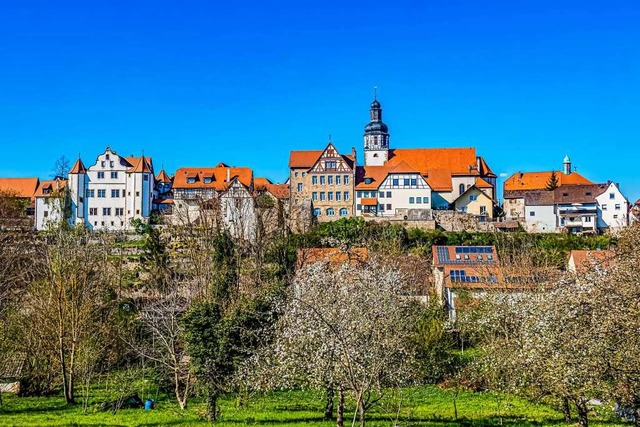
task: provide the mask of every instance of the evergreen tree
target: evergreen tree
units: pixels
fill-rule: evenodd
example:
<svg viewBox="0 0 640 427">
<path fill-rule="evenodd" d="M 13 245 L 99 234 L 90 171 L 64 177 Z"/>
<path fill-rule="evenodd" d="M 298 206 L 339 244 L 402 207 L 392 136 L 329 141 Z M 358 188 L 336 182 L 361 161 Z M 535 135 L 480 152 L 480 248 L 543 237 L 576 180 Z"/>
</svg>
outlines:
<svg viewBox="0 0 640 427">
<path fill-rule="evenodd" d="M 552 171 L 552 172 L 547 182 L 546 186 L 546 190 L 552 191 L 559 187 L 559 181 L 557 175 L 555 171 Z"/>
</svg>

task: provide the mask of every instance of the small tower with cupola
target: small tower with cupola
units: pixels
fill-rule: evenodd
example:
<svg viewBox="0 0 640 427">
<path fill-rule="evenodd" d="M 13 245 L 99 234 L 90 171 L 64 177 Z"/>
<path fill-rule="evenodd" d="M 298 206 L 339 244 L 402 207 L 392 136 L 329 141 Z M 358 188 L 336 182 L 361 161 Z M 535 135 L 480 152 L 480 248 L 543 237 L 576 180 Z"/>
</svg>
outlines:
<svg viewBox="0 0 640 427">
<path fill-rule="evenodd" d="M 563 171 L 565 175 L 570 175 L 572 171 L 571 161 L 568 155 L 566 155 L 563 161 Z"/>
<path fill-rule="evenodd" d="M 69 219 L 70 225 L 79 224 L 84 224 L 86 203 L 85 203 L 87 179 L 87 170 L 79 156 L 78 158 L 68 174 L 69 196 L 71 200 L 71 216 Z"/>
<path fill-rule="evenodd" d="M 388 127 L 382 120 L 382 107 L 375 94 L 374 99 L 370 107 L 370 122 L 365 126 L 364 141 L 364 154 L 365 166 L 382 166 L 389 159 L 389 138 Z"/>
</svg>

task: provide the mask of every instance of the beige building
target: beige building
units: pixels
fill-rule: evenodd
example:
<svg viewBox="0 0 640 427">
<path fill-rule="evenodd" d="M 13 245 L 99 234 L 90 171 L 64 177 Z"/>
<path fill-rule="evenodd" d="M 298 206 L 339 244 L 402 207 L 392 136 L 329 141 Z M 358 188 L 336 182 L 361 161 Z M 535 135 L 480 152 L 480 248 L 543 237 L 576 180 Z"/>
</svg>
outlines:
<svg viewBox="0 0 640 427">
<path fill-rule="evenodd" d="M 324 150 L 300 151 L 291 151 L 289 163 L 290 173 L 290 199 L 291 211 L 305 207 L 310 208 L 315 218 L 321 222 L 334 220 L 343 217 L 349 217 L 353 215 L 353 207 L 356 155 L 353 149 L 351 155 L 341 155 L 330 140 Z M 311 200 L 311 206 L 307 205 Z"/>
<path fill-rule="evenodd" d="M 455 202 L 455 207 L 456 211 L 463 212 L 487 219 L 493 219 L 493 211 L 494 201 L 487 193 L 474 185 L 466 190 L 463 194 L 458 197 Z"/>
</svg>

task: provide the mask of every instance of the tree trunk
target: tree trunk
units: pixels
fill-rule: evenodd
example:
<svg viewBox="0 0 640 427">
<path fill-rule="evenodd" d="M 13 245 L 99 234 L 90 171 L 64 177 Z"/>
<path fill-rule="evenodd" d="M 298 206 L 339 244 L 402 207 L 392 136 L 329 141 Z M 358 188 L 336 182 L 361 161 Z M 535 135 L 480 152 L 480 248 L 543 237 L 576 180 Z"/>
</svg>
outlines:
<svg viewBox="0 0 640 427">
<path fill-rule="evenodd" d="M 326 399 L 324 413 L 324 418 L 325 420 L 329 420 L 333 418 L 334 402 L 334 395 L 335 393 L 333 388 L 329 386 L 326 390 Z"/>
<path fill-rule="evenodd" d="M 562 411 L 565 423 L 566 422 L 570 422 L 571 420 L 570 404 L 569 399 L 568 397 L 563 397 L 562 400 Z"/>
<path fill-rule="evenodd" d="M 210 392 L 208 396 L 207 403 L 207 415 L 210 421 L 216 421 L 217 419 L 217 399 L 218 397 L 216 392 Z"/>
<path fill-rule="evenodd" d="M 344 392 L 342 388 L 340 388 L 338 392 L 338 402 L 336 424 L 337 427 L 343 427 L 344 425 L 344 405 L 345 399 Z"/>
<path fill-rule="evenodd" d="M 585 399 L 581 398 L 574 399 L 576 405 L 578 416 L 578 425 L 581 427 L 588 427 L 588 409 L 587 404 Z"/>
<path fill-rule="evenodd" d="M 365 427 L 365 405 L 362 397 L 361 394 L 358 398 L 358 402 L 357 403 L 358 407 L 358 411 L 360 423 L 360 427 Z"/>
</svg>

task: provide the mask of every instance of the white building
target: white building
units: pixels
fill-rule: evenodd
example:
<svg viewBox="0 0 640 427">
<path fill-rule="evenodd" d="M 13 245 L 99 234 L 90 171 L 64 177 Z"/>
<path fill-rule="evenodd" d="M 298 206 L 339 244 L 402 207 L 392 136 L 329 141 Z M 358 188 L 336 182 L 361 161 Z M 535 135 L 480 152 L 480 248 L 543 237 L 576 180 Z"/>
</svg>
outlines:
<svg viewBox="0 0 640 427">
<path fill-rule="evenodd" d="M 68 180 L 57 178 L 53 180 L 47 180 L 41 181 L 35 193 L 35 226 L 37 230 L 44 230 L 51 226 L 59 224 L 64 219 L 64 213 L 65 203 L 67 199 L 66 189 Z"/>
<path fill-rule="evenodd" d="M 620 191 L 618 184 L 612 182 L 608 182 L 606 187 L 596 198 L 598 209 L 598 228 L 607 228 L 611 231 L 615 231 L 620 229 L 629 225 L 629 219 L 630 205 L 628 200 Z"/>
<path fill-rule="evenodd" d="M 70 224 L 81 224 L 92 230 L 132 230 L 131 221 L 137 218 L 147 223 L 151 214 L 154 185 L 153 163 L 151 159 L 146 157 L 122 157 L 108 147 L 103 154 L 98 156 L 95 163 L 87 169 L 79 158 L 69 173 L 68 186 L 71 203 L 70 218 Z"/>
</svg>

